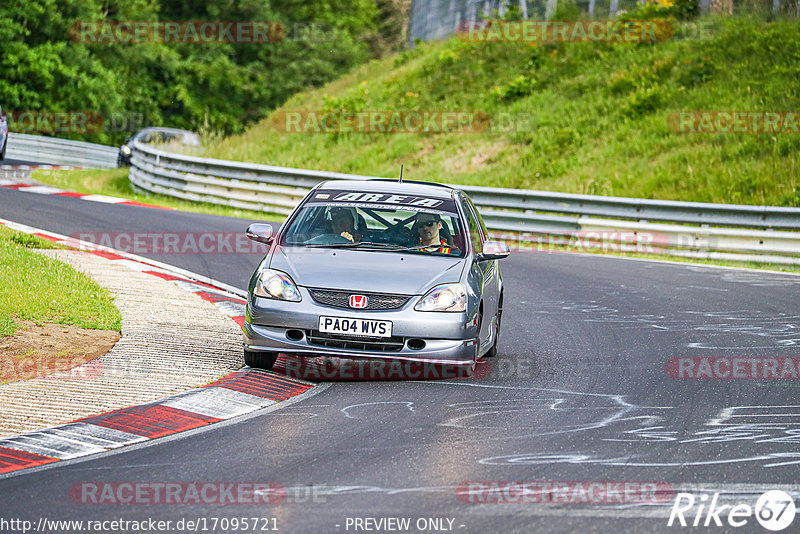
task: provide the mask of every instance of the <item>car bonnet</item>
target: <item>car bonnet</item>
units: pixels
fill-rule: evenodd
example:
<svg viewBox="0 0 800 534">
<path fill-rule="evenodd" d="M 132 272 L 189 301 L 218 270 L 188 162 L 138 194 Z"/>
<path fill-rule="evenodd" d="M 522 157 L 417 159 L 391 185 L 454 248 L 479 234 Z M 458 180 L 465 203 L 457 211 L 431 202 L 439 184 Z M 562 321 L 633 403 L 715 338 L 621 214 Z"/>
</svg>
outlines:
<svg viewBox="0 0 800 534">
<path fill-rule="evenodd" d="M 423 294 L 435 285 L 458 282 L 462 272 L 465 259 L 431 254 L 295 247 L 279 247 L 272 256 L 269 267 L 289 274 L 298 286 L 415 295 Z"/>
</svg>

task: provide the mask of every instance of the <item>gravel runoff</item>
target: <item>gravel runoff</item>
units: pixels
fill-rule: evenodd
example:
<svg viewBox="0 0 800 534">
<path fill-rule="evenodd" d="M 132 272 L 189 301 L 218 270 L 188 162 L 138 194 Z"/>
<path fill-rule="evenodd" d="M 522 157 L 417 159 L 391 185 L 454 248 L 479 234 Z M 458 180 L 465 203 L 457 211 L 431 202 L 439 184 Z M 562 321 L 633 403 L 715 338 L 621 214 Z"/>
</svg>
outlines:
<svg viewBox="0 0 800 534">
<path fill-rule="evenodd" d="M 109 260 L 87 252 L 64 250 L 40 250 L 42 254 L 68 264 L 90 276 L 115 296 L 115 303 L 122 315 L 122 337 L 107 354 L 71 371 L 0 386 L 0 437 L 7 437 L 134 405 L 138 405 L 204 385 L 242 366 L 240 327 L 211 304 L 198 296 L 158 277 L 133 270 L 122 262 Z"/>
</svg>

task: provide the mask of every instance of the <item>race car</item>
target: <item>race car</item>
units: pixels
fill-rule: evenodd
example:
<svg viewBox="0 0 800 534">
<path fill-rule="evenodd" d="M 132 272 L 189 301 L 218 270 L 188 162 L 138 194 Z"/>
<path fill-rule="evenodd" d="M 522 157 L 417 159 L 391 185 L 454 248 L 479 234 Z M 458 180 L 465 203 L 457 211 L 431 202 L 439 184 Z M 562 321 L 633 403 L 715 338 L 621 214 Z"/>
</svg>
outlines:
<svg viewBox="0 0 800 534">
<path fill-rule="evenodd" d="M 247 366 L 271 369 L 279 354 L 299 358 L 332 357 L 358 359 L 389 359 L 472 367 L 480 356 L 496 356 L 503 308 L 503 285 L 498 260 L 510 255 L 507 244 L 491 240 L 476 207 L 463 191 L 433 183 L 380 180 L 348 181 L 326 181 L 313 188 L 274 234 L 272 225 L 257 223 L 249 226 L 247 237 L 271 246 L 249 281 L 244 330 L 244 359 Z"/>
<path fill-rule="evenodd" d="M 131 165 L 132 151 L 134 142 L 138 142 L 156 145 L 177 142 L 183 145 L 190 146 L 200 146 L 200 137 L 194 132 L 175 128 L 155 127 L 148 127 L 141 130 L 131 137 L 127 138 L 124 144 L 120 148 L 118 153 L 117 166 L 119 167 Z"/>
</svg>

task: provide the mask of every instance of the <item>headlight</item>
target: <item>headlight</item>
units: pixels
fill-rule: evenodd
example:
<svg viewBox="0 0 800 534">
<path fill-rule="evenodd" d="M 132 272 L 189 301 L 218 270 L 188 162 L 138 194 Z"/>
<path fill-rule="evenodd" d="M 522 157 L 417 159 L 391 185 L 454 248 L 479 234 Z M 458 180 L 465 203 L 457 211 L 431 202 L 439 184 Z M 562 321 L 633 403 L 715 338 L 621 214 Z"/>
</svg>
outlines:
<svg viewBox="0 0 800 534">
<path fill-rule="evenodd" d="M 263 297 L 294 302 L 301 302 L 301 296 L 296 286 L 292 280 L 287 274 L 271 269 L 265 269 L 260 274 L 255 289 L 255 295 Z"/>
<path fill-rule="evenodd" d="M 466 310 L 466 289 L 464 285 L 460 284 L 448 284 L 437 286 L 432 289 L 418 301 L 414 309 L 418 311 L 462 312 Z"/>
<path fill-rule="evenodd" d="M 131 148 L 126 145 L 125 145 L 121 147 L 121 150 L 124 155 L 130 155 L 131 153 Z"/>
</svg>

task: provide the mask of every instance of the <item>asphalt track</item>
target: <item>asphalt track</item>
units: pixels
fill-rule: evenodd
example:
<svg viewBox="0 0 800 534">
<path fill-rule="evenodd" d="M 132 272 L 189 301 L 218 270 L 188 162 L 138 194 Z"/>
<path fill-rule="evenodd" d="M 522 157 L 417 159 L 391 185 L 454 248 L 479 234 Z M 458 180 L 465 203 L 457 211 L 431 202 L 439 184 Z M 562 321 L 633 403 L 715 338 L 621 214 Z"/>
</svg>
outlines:
<svg viewBox="0 0 800 534">
<path fill-rule="evenodd" d="M 7 158 L 1 161 L 0 160 L 0 165 L 19 166 L 25 165 L 32 166 L 39 164 L 32 162 L 28 161 L 9 159 Z"/>
<path fill-rule="evenodd" d="M 672 497 L 666 503 L 474 503 L 456 491 L 465 481 L 658 481 L 695 495 L 720 493 L 719 504 L 754 504 L 763 491 L 782 488 L 798 497 L 800 467 L 799 380 L 676 380 L 666 374 L 667 361 L 677 357 L 800 357 L 800 277 L 573 254 L 516 253 L 502 263 L 506 295 L 500 350 L 488 377 L 478 380 L 334 383 L 319 393 L 271 411 L 91 458 L 0 479 L 0 518 L 63 520 L 205 520 L 206 532 L 234 532 L 233 525 L 212 518 L 273 517 L 280 532 L 368 532 L 355 526 L 354 518 L 411 518 L 411 532 L 434 532 L 431 522 L 416 530 L 419 518 L 445 518 L 441 531 L 472 532 L 764 532 L 752 516 L 745 527 L 667 527 Z M 249 222 L 236 219 L 105 204 L 0 189 L 0 217 L 63 234 L 82 232 L 242 232 Z M 86 504 L 70 498 L 69 489 L 80 482 L 273 482 L 289 488 L 289 498 L 277 504 Z M 259 254 L 145 255 L 244 289 Z M 797 532 L 800 519 L 796 519 L 788 531 Z M 46 532 L 73 532 L 52 527 Z M 693 521 L 696 506 L 685 517 Z"/>
</svg>

